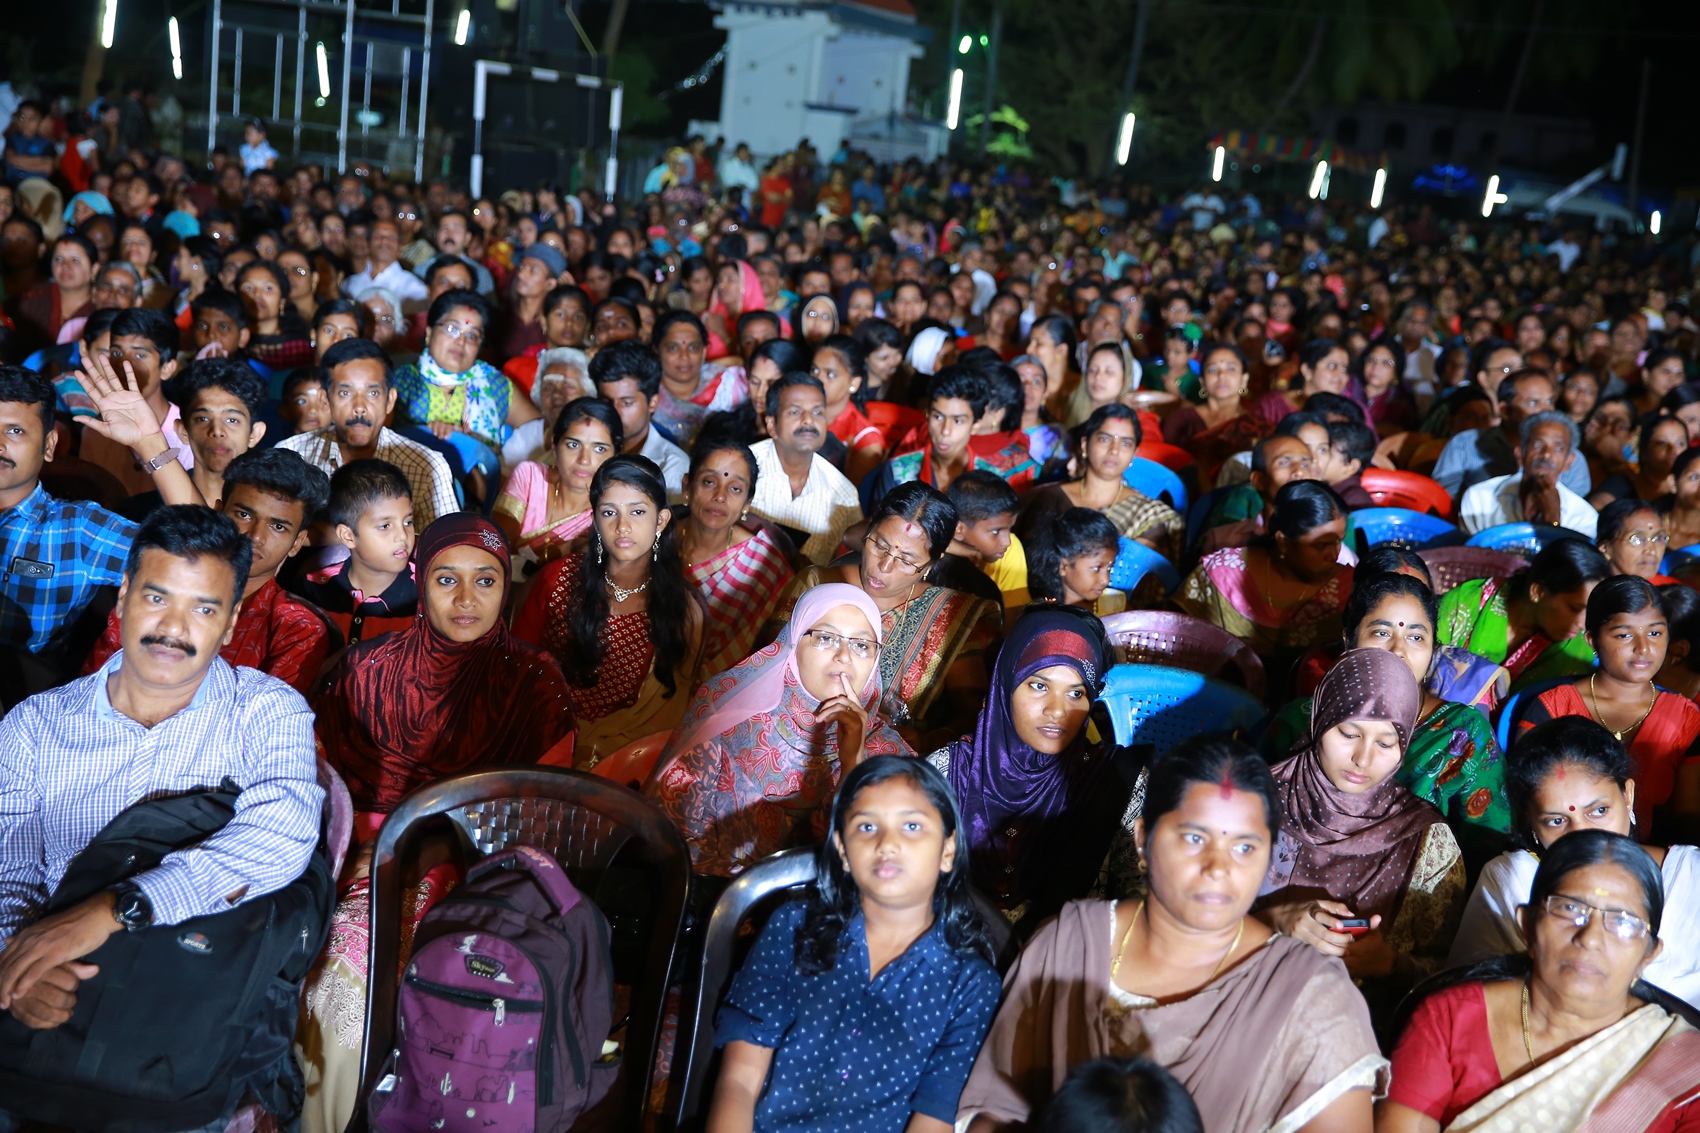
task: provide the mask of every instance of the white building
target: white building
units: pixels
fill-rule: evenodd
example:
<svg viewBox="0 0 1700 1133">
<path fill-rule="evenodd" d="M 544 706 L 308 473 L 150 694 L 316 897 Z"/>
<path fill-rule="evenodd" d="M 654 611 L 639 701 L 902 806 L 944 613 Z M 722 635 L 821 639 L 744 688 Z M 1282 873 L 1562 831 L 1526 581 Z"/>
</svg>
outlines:
<svg viewBox="0 0 1700 1133">
<path fill-rule="evenodd" d="M 693 125 L 730 143 L 747 142 L 758 157 L 791 150 L 801 138 L 808 138 L 824 159 L 847 138 L 883 159 L 915 153 L 929 157 L 944 133 L 904 121 L 910 63 L 921 56 L 931 31 L 918 25 L 910 0 L 710 0 L 718 12 L 714 25 L 727 33 L 720 121 Z M 899 153 L 881 152 L 894 143 L 902 145 Z"/>
</svg>

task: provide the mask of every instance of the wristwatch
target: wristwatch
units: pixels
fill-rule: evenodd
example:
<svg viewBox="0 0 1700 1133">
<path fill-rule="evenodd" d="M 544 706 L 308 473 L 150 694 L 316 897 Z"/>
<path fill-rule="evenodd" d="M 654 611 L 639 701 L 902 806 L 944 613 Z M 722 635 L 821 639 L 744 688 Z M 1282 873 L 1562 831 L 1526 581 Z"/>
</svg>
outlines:
<svg viewBox="0 0 1700 1133">
<path fill-rule="evenodd" d="M 141 468 L 151 475 L 156 473 L 168 464 L 181 459 L 182 449 L 169 447 L 148 461 L 141 462 Z"/>
<path fill-rule="evenodd" d="M 117 922 L 129 932 L 137 932 L 152 925 L 154 917 L 151 901 L 135 882 L 125 881 L 110 888 L 115 895 L 113 914 Z"/>
</svg>

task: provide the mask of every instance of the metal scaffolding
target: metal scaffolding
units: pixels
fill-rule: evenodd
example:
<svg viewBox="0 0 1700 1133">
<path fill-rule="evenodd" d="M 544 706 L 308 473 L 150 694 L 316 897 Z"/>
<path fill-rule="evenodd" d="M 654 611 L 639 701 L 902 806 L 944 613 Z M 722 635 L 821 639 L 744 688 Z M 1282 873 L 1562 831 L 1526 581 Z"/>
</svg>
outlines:
<svg viewBox="0 0 1700 1133">
<path fill-rule="evenodd" d="M 208 151 L 218 144 L 221 121 L 229 131 L 233 121 L 257 115 L 267 121 L 271 143 L 282 152 L 286 132 L 291 156 L 300 161 L 316 159 L 344 173 L 351 158 L 392 166 L 411 166 L 415 180 L 423 179 L 435 0 L 392 0 L 385 6 L 328 0 L 213 0 L 210 12 Z M 262 82 L 270 66 L 270 114 L 266 114 Z M 340 70 L 340 83 L 332 85 L 331 68 Z"/>
</svg>

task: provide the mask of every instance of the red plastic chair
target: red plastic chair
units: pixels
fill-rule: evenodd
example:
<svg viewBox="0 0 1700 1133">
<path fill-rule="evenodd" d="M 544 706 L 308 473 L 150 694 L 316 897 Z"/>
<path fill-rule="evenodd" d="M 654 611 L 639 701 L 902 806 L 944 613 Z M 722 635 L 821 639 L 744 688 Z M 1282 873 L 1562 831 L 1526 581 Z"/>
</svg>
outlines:
<svg viewBox="0 0 1700 1133">
<path fill-rule="evenodd" d="M 925 420 L 925 416 L 920 410 L 890 402 L 870 401 L 865 404 L 864 411 L 870 422 L 882 431 L 887 449 L 891 451 L 909 430 Z"/>
<path fill-rule="evenodd" d="M 1528 565 L 1527 560 L 1511 553 L 1482 547 L 1457 546 L 1422 550 L 1418 552 L 1427 565 L 1434 580 L 1434 592 L 1439 595 L 1468 581 L 1487 578 L 1506 577 Z"/>
<path fill-rule="evenodd" d="M 1255 697 L 1263 697 L 1267 689 L 1266 673 L 1261 660 L 1246 642 L 1210 623 L 1183 614 L 1161 611 L 1139 610 L 1105 616 L 1102 620 L 1119 663 L 1152 664 L 1179 668 L 1213 677 L 1230 664 L 1237 666 L 1242 686 Z"/>
<path fill-rule="evenodd" d="M 1147 440 L 1139 446 L 1136 453 L 1138 457 L 1154 461 L 1173 471 L 1177 472 L 1194 464 L 1194 458 L 1190 453 L 1179 447 L 1157 440 Z"/>
<path fill-rule="evenodd" d="M 661 731 L 641 738 L 628 744 L 596 763 L 590 770 L 591 774 L 640 790 L 648 778 L 656 762 L 664 750 L 672 731 Z"/>
<path fill-rule="evenodd" d="M 1361 485 L 1371 496 L 1377 507 L 1398 507 L 1426 513 L 1431 512 L 1441 518 L 1451 520 L 1454 502 L 1444 488 L 1431 478 L 1414 472 L 1370 468 L 1364 470 L 1361 476 Z"/>
<path fill-rule="evenodd" d="M 576 743 L 576 730 L 567 734 L 536 762 L 541 766 L 545 766 L 572 769 Z"/>
</svg>

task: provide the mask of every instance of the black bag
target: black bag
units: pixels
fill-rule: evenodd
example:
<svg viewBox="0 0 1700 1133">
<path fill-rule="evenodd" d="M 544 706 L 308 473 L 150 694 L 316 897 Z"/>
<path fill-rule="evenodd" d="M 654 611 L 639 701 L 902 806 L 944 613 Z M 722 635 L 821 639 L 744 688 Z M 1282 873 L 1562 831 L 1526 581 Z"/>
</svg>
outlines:
<svg viewBox="0 0 1700 1133">
<path fill-rule="evenodd" d="M 101 967 L 97 975 L 82 983 L 71 1020 L 50 1030 L 32 1030 L 8 1014 L 0 1015 L 0 1107 L 22 1118 L 101 1133 L 168 1133 L 203 1126 L 231 1112 L 249 1095 L 287 1123 L 299 1112 L 304 1089 L 292 1052 L 301 986 L 324 943 L 334 899 L 334 884 L 322 843 L 301 876 L 283 889 L 222 912 L 173 925 L 115 934 L 85 960 Z M 198 844 L 222 828 L 233 816 L 238 788 L 228 780 L 219 788 L 137 803 L 113 818 L 71 862 L 46 911 L 67 909 L 112 884 L 156 866 L 167 853 Z"/>
</svg>

